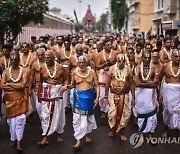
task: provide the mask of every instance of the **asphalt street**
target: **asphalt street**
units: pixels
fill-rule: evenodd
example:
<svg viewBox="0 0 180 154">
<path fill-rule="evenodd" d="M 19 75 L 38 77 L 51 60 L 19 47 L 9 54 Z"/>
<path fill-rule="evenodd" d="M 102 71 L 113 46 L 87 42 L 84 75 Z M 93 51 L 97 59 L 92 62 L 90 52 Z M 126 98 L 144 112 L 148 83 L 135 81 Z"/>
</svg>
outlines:
<svg viewBox="0 0 180 154">
<path fill-rule="evenodd" d="M 72 113 L 70 112 L 66 114 L 66 122 L 65 131 L 63 135 L 64 141 L 60 143 L 56 143 L 56 134 L 49 137 L 50 144 L 44 147 L 39 147 L 36 143 L 41 140 L 41 136 L 40 123 L 36 113 L 33 123 L 27 122 L 22 143 L 24 151 L 23 154 L 70 154 L 74 153 L 83 154 L 118 154 L 116 153 L 128 154 L 132 153 L 136 154 L 162 154 L 160 153 L 167 154 L 180 153 L 180 145 L 175 143 L 169 144 L 161 144 L 153 145 L 146 143 L 137 148 L 132 148 L 132 147 L 129 141 L 130 136 L 138 131 L 136 126 L 133 123 L 131 119 L 125 130 L 125 133 L 127 137 L 127 141 L 120 141 L 118 133 L 112 138 L 109 137 L 108 134 L 109 129 L 107 120 L 100 119 L 100 113 L 98 108 L 96 108 L 95 113 L 96 120 L 98 128 L 92 132 L 91 136 L 93 140 L 91 143 L 87 144 L 83 138 L 82 143 L 82 149 L 79 151 L 74 151 L 71 146 L 76 142 L 73 136 L 72 119 Z M 10 137 L 9 132 L 9 128 L 4 118 L 0 124 L 0 154 L 17 154 L 16 148 L 8 146 Z M 158 124 L 154 135 L 158 137 L 163 133 L 164 127 L 162 119 L 162 109 L 159 110 L 158 117 Z M 170 133 L 170 137 L 178 137 L 178 131 L 173 129 Z"/>
</svg>

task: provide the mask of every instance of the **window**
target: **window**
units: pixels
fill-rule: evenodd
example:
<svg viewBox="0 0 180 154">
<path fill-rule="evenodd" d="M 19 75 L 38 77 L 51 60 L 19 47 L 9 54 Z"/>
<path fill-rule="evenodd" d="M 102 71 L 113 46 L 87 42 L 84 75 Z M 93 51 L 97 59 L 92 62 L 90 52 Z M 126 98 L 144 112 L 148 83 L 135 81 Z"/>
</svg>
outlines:
<svg viewBox="0 0 180 154">
<path fill-rule="evenodd" d="M 160 9 L 160 4 L 161 0 L 158 0 L 158 9 Z"/>
</svg>

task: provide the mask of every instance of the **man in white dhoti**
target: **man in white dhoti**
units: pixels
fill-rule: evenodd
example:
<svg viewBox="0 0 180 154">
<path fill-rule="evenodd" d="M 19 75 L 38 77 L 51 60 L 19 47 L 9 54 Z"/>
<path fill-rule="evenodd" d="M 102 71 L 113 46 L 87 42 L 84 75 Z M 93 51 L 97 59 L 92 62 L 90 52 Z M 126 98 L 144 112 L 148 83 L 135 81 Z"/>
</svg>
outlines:
<svg viewBox="0 0 180 154">
<path fill-rule="evenodd" d="M 82 48 L 82 44 L 78 43 L 77 45 L 76 43 L 75 50 L 75 54 L 71 54 L 69 61 L 70 62 L 69 67 L 70 72 L 71 70 L 71 74 L 72 74 L 74 70 L 78 67 L 78 58 L 83 55 L 85 55 L 83 52 Z M 72 106 L 73 104 L 73 95 L 74 89 L 71 89 L 70 92 L 70 102 Z M 88 63 L 92 69 L 93 67 L 94 69 L 94 66 L 91 62 L 90 58 L 88 56 Z M 65 94 L 68 90 L 64 92 Z"/>
<path fill-rule="evenodd" d="M 71 41 L 69 37 L 65 37 L 64 40 L 64 46 L 61 51 L 63 52 L 59 52 L 59 56 L 61 65 L 64 67 L 65 71 L 69 72 L 69 68 L 68 70 L 70 63 L 69 58 L 70 60 L 71 55 L 73 55 L 73 50 L 71 48 Z M 66 111 L 70 110 L 68 109 L 71 108 L 70 101 L 70 90 L 66 90 L 68 91 L 63 92 L 63 101 Z"/>
<path fill-rule="evenodd" d="M 1 87 L 4 91 L 4 98 L 6 109 L 7 123 L 9 124 L 11 137 L 11 141 L 10 146 L 16 145 L 16 147 L 18 151 L 22 151 L 21 142 L 23 135 L 26 122 L 26 113 L 28 110 L 27 105 L 28 107 L 28 102 L 27 98 L 25 94 L 25 89 L 27 82 L 27 76 L 26 72 L 20 65 L 19 67 L 20 58 L 18 53 L 13 51 L 10 55 L 10 62 L 11 66 L 8 68 L 6 68 L 3 74 L 1 82 Z"/>
<path fill-rule="evenodd" d="M 30 84 L 29 88 L 30 90 L 30 94 L 34 99 L 36 103 L 36 109 L 39 117 L 41 120 L 41 103 L 38 102 L 37 94 L 39 89 L 40 75 L 40 69 L 42 64 L 44 64 L 45 49 L 43 48 L 38 48 L 36 52 L 37 60 L 38 61 L 35 61 L 32 65 L 31 75 L 30 80 Z M 34 88 L 31 87 L 36 87 Z"/>
<path fill-rule="evenodd" d="M 153 134 L 157 124 L 157 113 L 158 109 L 157 92 L 156 88 L 157 88 L 159 80 L 158 76 L 156 73 L 156 68 L 154 68 L 151 62 L 151 53 L 148 51 L 144 51 L 142 55 L 142 60 L 141 64 L 137 66 L 135 71 L 136 73 L 135 80 L 137 89 L 135 93 L 135 100 L 136 104 L 135 106 L 137 113 L 135 113 L 138 118 L 138 122 L 139 132 L 144 133 L 148 133 L 150 138 L 152 134 L 152 132 Z"/>
<path fill-rule="evenodd" d="M 62 136 L 61 136 L 64 131 L 65 121 L 65 112 L 64 105 L 62 101 L 63 97 L 62 96 L 61 90 L 62 84 L 66 85 L 68 84 L 68 80 L 67 79 L 69 75 L 65 73 L 64 68 L 59 64 L 55 61 L 55 55 L 54 51 L 50 50 L 47 50 L 45 54 L 45 62 L 42 66 L 41 64 L 40 75 L 40 89 L 41 89 L 38 94 L 39 102 L 41 102 L 41 124 L 43 133 L 42 134 L 43 138 L 41 142 L 38 142 L 38 144 L 43 145 L 47 145 L 49 142 L 47 138 L 47 137 L 55 132 L 57 132 L 58 133 L 57 138 L 57 142 L 61 142 L 63 140 Z"/>
<path fill-rule="evenodd" d="M 110 39 L 106 38 L 103 42 L 104 48 L 100 53 L 98 53 L 97 61 L 96 63 L 96 67 L 98 71 L 99 79 L 100 91 L 100 95 L 99 102 L 101 113 L 102 111 L 101 117 L 102 119 L 106 118 L 108 110 L 109 110 L 109 105 L 105 105 L 103 104 L 104 100 L 105 92 L 106 81 L 109 68 L 111 66 L 114 64 L 115 64 L 116 60 L 117 52 L 111 49 L 112 44 L 111 43 Z"/>
<path fill-rule="evenodd" d="M 168 135 L 168 130 L 171 129 L 179 129 L 180 132 L 180 50 L 174 49 L 173 48 L 171 58 L 172 60 L 164 65 L 162 71 L 162 78 L 164 75 L 165 79 L 164 77 L 165 80 L 162 86 L 163 88 L 162 92 L 163 98 L 163 119 L 165 126 L 166 129 L 162 136 L 165 137 L 169 136 Z"/>
<path fill-rule="evenodd" d="M 99 86 L 97 76 L 95 71 L 88 66 L 88 60 L 86 56 L 80 56 L 78 59 L 78 65 L 79 65 L 74 71 L 72 77 L 72 81 L 71 85 L 64 87 L 65 89 L 70 88 L 75 88 L 73 93 L 74 97 L 73 106 L 73 120 L 74 136 L 77 141 L 75 145 L 73 145 L 74 150 L 75 149 L 79 149 L 81 146 L 81 141 L 80 141 L 86 134 L 86 142 L 91 142 L 91 138 L 89 134 L 92 130 L 97 128 L 95 118 L 93 112 L 93 110 L 98 103 L 99 97 Z M 95 89 L 94 87 L 95 84 Z"/>
</svg>

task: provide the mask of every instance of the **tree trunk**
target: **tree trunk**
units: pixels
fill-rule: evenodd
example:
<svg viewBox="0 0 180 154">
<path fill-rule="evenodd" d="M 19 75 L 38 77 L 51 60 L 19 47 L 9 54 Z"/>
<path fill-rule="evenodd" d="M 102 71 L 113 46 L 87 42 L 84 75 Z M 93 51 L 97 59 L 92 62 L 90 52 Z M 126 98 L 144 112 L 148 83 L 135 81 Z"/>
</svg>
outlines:
<svg viewBox="0 0 180 154">
<path fill-rule="evenodd" d="M 2 34 L 0 34 L 0 52 L 2 52 L 2 46 L 4 43 L 4 35 Z"/>
</svg>

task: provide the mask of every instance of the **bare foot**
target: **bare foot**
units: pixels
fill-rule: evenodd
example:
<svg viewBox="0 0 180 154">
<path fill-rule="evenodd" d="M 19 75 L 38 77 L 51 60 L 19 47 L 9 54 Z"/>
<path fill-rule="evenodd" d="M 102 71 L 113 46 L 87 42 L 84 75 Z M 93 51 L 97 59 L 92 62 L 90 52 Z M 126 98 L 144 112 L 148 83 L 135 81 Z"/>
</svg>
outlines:
<svg viewBox="0 0 180 154">
<path fill-rule="evenodd" d="M 11 147 L 16 145 L 17 141 L 10 141 L 9 146 Z"/>
<path fill-rule="evenodd" d="M 168 131 L 166 131 L 162 134 L 162 138 L 163 137 L 167 138 L 168 136 Z"/>
<path fill-rule="evenodd" d="M 108 137 L 114 137 L 114 132 L 110 131 L 108 135 L 110 136 Z"/>
<path fill-rule="evenodd" d="M 134 125 L 137 126 L 138 126 L 138 118 L 136 117 L 134 117 Z"/>
<path fill-rule="evenodd" d="M 120 138 L 122 141 L 126 141 L 127 139 L 127 137 L 122 133 L 120 133 Z"/>
<path fill-rule="evenodd" d="M 19 151 L 23 151 L 23 149 L 22 149 L 20 141 L 17 141 L 17 150 Z"/>
<path fill-rule="evenodd" d="M 142 134 L 140 134 L 140 138 L 139 141 L 140 143 L 144 143 L 144 135 Z"/>
<path fill-rule="evenodd" d="M 38 142 L 37 144 L 42 146 L 47 145 L 49 144 L 49 140 L 48 142 L 47 137 L 43 137 L 42 141 Z"/>
<path fill-rule="evenodd" d="M 87 134 L 86 137 L 86 143 L 88 143 L 92 142 L 92 140 L 89 134 Z"/>
<path fill-rule="evenodd" d="M 61 135 L 57 135 L 57 142 L 62 142 L 63 140 L 62 136 Z"/>
<path fill-rule="evenodd" d="M 80 140 L 78 140 L 75 145 L 74 145 L 71 147 L 75 149 L 73 150 L 80 150 L 81 148 L 81 144 Z"/>
<path fill-rule="evenodd" d="M 106 113 L 102 113 L 100 118 L 103 119 L 107 118 L 106 117 Z"/>
</svg>

